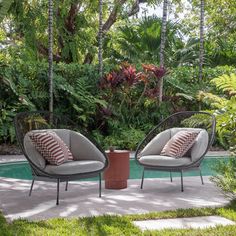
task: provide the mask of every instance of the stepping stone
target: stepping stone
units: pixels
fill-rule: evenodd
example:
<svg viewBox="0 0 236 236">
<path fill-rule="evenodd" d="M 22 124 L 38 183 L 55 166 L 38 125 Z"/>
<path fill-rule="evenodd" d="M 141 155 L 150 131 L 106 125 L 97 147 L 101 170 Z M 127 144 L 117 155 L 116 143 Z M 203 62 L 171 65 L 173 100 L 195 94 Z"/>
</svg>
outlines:
<svg viewBox="0 0 236 236">
<path fill-rule="evenodd" d="M 203 217 L 198 217 L 184 218 L 164 219 L 152 220 L 136 221 L 132 222 L 142 230 L 161 230 L 169 228 L 176 229 L 197 228 L 201 228 L 214 227 L 220 225 L 224 226 L 229 225 L 235 225 L 235 222 L 219 216 L 207 216 Z"/>
</svg>

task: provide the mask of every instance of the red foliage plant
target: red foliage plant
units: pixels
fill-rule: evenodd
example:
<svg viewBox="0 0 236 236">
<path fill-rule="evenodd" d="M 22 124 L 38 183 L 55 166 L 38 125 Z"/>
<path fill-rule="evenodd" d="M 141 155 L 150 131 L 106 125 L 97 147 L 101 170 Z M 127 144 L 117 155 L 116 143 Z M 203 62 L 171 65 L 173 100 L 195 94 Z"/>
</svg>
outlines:
<svg viewBox="0 0 236 236">
<path fill-rule="evenodd" d="M 135 67 L 127 63 L 123 63 L 119 68 L 119 70 L 115 70 L 111 72 L 106 75 L 100 80 L 100 84 L 99 84 L 101 88 L 109 88 L 114 89 L 125 83 L 131 86 L 136 83 L 138 78 Z"/>
<path fill-rule="evenodd" d="M 125 62 L 126 63 L 121 64 L 121 65 L 118 70 L 115 70 L 109 73 L 102 78 L 101 77 L 100 84 L 100 88 L 106 88 L 115 89 L 121 85 L 125 85 L 132 86 L 140 82 L 148 83 L 148 79 L 151 75 L 158 79 L 162 78 L 166 73 L 166 69 L 164 67 L 160 67 L 150 64 L 149 65 L 143 64 L 142 66 L 145 72 L 139 72 L 137 73 L 135 66 L 131 65 L 130 64 Z"/>
<path fill-rule="evenodd" d="M 152 73 L 155 77 L 155 78 L 159 79 L 165 76 L 167 71 L 165 68 L 160 66 L 161 67 L 156 66 L 152 64 L 143 64 L 142 66 L 145 71 L 145 72 L 150 73 Z"/>
</svg>

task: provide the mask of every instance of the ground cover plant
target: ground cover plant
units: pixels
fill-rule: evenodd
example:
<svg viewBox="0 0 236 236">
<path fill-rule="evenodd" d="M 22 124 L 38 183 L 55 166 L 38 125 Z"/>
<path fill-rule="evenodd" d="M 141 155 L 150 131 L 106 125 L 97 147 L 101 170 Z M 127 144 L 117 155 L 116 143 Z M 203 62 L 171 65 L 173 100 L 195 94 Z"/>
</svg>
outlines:
<svg viewBox="0 0 236 236">
<path fill-rule="evenodd" d="M 0 216 L 0 235 L 6 236 L 17 235 L 21 236 L 34 235 L 82 235 L 131 235 L 161 235 L 166 236 L 170 235 L 199 236 L 219 236 L 223 235 L 232 236 L 236 234 L 236 226 L 218 226 L 214 228 L 198 229 L 184 229 L 180 230 L 168 229 L 160 231 L 145 231 L 143 232 L 131 223 L 135 220 L 159 219 L 163 219 L 185 217 L 207 216 L 214 215 L 218 215 L 229 219 L 236 222 L 236 204 L 234 200 L 229 206 L 218 208 L 210 208 L 188 209 L 179 209 L 175 211 L 156 212 L 138 215 L 114 216 L 109 215 L 94 217 L 77 218 L 69 219 L 64 218 L 58 219 L 53 219 L 35 222 L 30 222 L 26 220 L 16 220 L 10 223 L 7 222 L 2 214 Z"/>
</svg>

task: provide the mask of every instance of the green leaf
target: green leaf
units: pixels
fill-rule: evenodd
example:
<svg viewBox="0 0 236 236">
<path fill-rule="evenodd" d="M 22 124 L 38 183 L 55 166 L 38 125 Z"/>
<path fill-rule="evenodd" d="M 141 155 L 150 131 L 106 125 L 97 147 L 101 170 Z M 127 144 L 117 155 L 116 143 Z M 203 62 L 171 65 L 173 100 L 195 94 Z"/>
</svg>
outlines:
<svg viewBox="0 0 236 236">
<path fill-rule="evenodd" d="M 0 22 L 2 21 L 7 14 L 10 7 L 14 0 L 0 0 Z"/>
</svg>

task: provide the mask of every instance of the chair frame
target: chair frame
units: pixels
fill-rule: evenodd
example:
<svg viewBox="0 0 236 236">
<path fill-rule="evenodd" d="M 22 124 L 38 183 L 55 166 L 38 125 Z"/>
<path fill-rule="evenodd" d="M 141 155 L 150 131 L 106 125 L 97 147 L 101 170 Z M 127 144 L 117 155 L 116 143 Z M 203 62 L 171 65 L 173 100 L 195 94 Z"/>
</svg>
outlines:
<svg viewBox="0 0 236 236">
<path fill-rule="evenodd" d="M 143 187 L 145 171 L 161 171 L 170 172 L 170 178 L 171 182 L 173 181 L 172 174 L 172 172 L 179 172 L 181 175 L 181 189 L 182 193 L 184 191 L 183 182 L 183 172 L 188 171 L 195 170 L 199 171 L 200 176 L 202 184 L 204 184 L 201 170 L 200 165 L 203 160 L 205 155 L 211 146 L 214 140 L 216 123 L 215 116 L 207 112 L 199 111 L 183 111 L 185 112 L 181 112 L 175 113 L 163 120 L 149 132 L 145 138 L 141 141 L 136 150 L 135 155 L 135 159 L 138 164 L 144 167 L 143 168 L 143 169 L 140 188 L 143 189 Z M 144 146 L 144 144 L 150 141 L 150 137 L 153 137 L 159 133 L 155 132 L 164 124 L 168 122 L 168 120 L 172 119 L 176 116 L 187 115 L 191 116 L 192 115 L 196 115 L 199 114 L 203 114 L 208 115 L 211 120 L 211 124 L 210 131 L 208 131 L 209 138 L 208 143 L 208 145 L 204 153 L 195 161 L 187 165 L 177 166 L 155 166 L 144 164 L 139 161 L 139 154 L 142 150 Z"/>
<path fill-rule="evenodd" d="M 29 196 L 31 196 L 35 180 L 36 181 L 57 182 L 57 190 L 56 205 L 59 205 L 59 198 L 60 182 L 66 182 L 65 191 L 69 190 L 68 189 L 68 182 L 85 178 L 99 177 L 99 197 L 101 197 L 101 188 L 102 188 L 101 184 L 102 178 L 101 173 L 107 168 L 108 164 L 108 159 L 106 154 L 94 139 L 84 132 L 79 132 L 84 136 L 91 142 L 96 146 L 103 155 L 105 159 L 105 163 L 103 168 L 99 170 L 91 172 L 85 173 L 72 174 L 68 175 L 69 174 L 63 175 L 53 174 L 46 172 L 42 169 L 35 165 L 27 154 L 24 147 L 24 135 L 27 133 L 23 131 L 21 125 L 22 119 L 30 116 L 37 115 L 46 116 L 54 119 L 65 121 L 71 125 L 76 127 L 75 123 L 71 121 L 71 120 L 64 116 L 53 114 L 49 112 L 45 111 L 33 111 L 29 112 L 22 112 L 17 114 L 14 120 L 14 123 L 17 141 L 23 153 L 30 165 L 31 170 L 32 174 L 32 181 L 29 193 Z M 56 124 L 55 129 L 59 129 Z M 29 129 L 27 132 L 31 130 Z"/>
</svg>

